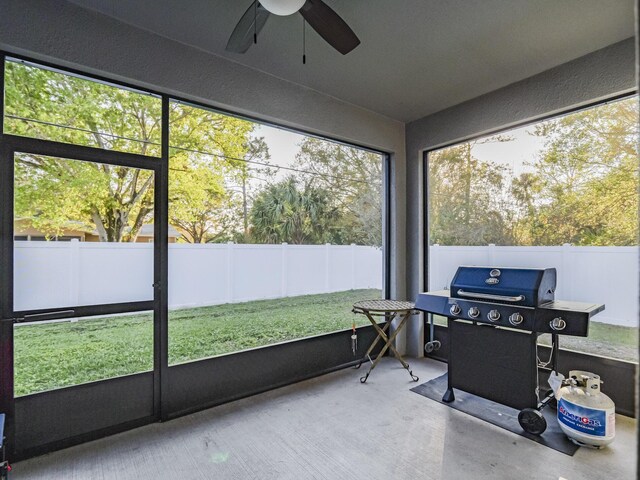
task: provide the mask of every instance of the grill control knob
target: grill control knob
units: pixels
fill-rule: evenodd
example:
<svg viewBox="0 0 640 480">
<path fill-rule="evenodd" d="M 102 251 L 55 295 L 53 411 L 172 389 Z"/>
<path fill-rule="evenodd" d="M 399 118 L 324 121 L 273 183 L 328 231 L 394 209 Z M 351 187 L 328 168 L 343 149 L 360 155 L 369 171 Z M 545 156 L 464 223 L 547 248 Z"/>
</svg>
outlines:
<svg viewBox="0 0 640 480">
<path fill-rule="evenodd" d="M 551 330 L 552 329 L 556 331 L 560 331 L 563 330 L 566 326 L 566 321 L 560 317 L 558 317 L 553 319 L 550 323 Z"/>
<path fill-rule="evenodd" d="M 451 315 L 457 316 L 458 315 L 461 313 L 461 309 L 457 304 L 453 304 L 450 308 L 449 312 L 450 310 Z"/>
<path fill-rule="evenodd" d="M 487 315 L 488 320 L 492 322 L 495 322 L 499 320 L 501 316 L 499 311 L 495 309 L 493 310 L 491 310 Z"/>
<path fill-rule="evenodd" d="M 480 312 L 478 308 L 476 307 L 471 307 L 468 311 L 468 316 L 472 318 L 477 318 L 480 314 Z"/>
<path fill-rule="evenodd" d="M 519 325 L 523 322 L 524 318 L 523 317 L 520 313 L 517 312 L 510 315 L 509 320 L 510 323 L 515 326 Z"/>
</svg>

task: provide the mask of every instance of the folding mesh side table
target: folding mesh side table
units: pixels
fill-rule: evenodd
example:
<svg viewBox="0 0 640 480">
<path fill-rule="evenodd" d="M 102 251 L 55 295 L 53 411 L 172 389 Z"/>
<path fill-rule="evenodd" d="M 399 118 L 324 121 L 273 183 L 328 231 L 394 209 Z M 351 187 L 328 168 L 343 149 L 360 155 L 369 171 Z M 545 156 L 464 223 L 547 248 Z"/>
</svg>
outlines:
<svg viewBox="0 0 640 480">
<path fill-rule="evenodd" d="M 371 363 L 369 370 L 364 376 L 360 378 L 360 383 L 365 383 L 371 373 L 385 353 L 389 350 L 395 355 L 395 357 L 409 373 L 413 381 L 417 381 L 420 379 L 413 374 L 408 364 L 398 352 L 393 345 L 395 339 L 405 326 L 407 320 L 412 314 L 417 313 L 414 309 L 415 306 L 413 302 L 404 301 L 378 299 L 376 300 L 365 300 L 354 303 L 352 313 L 365 315 L 369 320 L 377 333 L 377 336 L 371 344 L 365 354 L 356 368 L 359 368 L 366 359 Z M 385 343 L 375 359 L 371 359 L 371 353 L 381 340 Z M 389 337 L 388 332 L 392 322 L 396 317 L 400 317 L 400 321 L 394 332 Z M 385 323 L 383 327 L 380 326 L 374 317 L 384 317 Z"/>
</svg>

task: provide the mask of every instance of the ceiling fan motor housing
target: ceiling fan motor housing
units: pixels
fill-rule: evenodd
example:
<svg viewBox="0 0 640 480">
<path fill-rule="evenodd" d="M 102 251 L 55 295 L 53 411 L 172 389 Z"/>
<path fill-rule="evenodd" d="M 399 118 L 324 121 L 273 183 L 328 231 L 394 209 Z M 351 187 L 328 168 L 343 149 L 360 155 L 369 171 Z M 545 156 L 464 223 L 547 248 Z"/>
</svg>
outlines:
<svg viewBox="0 0 640 480">
<path fill-rule="evenodd" d="M 260 0 L 261 5 L 270 12 L 276 15 L 285 16 L 290 15 L 298 11 L 304 4 L 306 0 Z"/>
</svg>

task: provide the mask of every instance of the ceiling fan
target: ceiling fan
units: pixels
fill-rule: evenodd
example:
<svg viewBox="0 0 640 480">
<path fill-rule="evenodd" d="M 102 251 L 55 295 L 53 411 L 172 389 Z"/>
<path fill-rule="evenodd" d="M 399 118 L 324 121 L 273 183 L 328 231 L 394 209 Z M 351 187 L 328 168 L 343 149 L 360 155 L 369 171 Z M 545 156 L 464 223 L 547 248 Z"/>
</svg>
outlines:
<svg viewBox="0 0 640 480">
<path fill-rule="evenodd" d="M 229 39 L 226 48 L 227 52 L 244 53 L 248 50 L 252 43 L 256 43 L 258 34 L 264 26 L 271 14 L 286 16 L 299 12 L 307 23 L 328 43 L 339 52 L 344 55 L 351 51 L 361 43 L 353 31 L 337 13 L 321 0 L 255 0 L 240 19 Z"/>
</svg>

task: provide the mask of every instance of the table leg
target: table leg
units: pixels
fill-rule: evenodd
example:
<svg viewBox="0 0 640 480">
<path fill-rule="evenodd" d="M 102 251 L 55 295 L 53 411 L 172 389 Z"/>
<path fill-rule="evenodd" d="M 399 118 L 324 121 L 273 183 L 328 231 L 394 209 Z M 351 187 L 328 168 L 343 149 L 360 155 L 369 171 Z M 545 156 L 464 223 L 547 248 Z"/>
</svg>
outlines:
<svg viewBox="0 0 640 480">
<path fill-rule="evenodd" d="M 372 362 L 370 354 L 381 339 L 380 333 L 380 329 L 375 319 L 366 311 L 365 314 L 372 324 L 377 331 L 378 335 L 373 341 L 358 364 L 354 369 L 359 369 L 364 361 L 367 359 Z M 382 329 L 382 332 L 386 334 L 386 332 L 390 326 L 390 322 L 387 322 Z"/>
<path fill-rule="evenodd" d="M 404 327 L 406 322 L 412 313 L 413 312 L 409 312 L 403 316 L 398 326 L 392 335 L 387 342 L 389 348 L 393 353 L 398 360 L 409 373 L 413 381 L 418 381 L 419 377 L 415 376 L 410 369 L 409 365 L 399 353 L 394 346 L 393 343 L 396 337 Z"/>
<path fill-rule="evenodd" d="M 390 317 L 385 316 L 386 322 L 382 329 L 375 321 L 372 321 L 372 324 L 378 335 L 376 339 L 372 345 L 373 346 L 381 339 L 386 343 L 373 361 L 369 355 L 369 361 L 372 363 L 368 371 L 364 376 L 360 378 L 360 382 L 364 384 L 367 380 L 369 375 L 379 362 L 384 354 L 388 348 L 388 338 L 385 332 L 390 328 L 391 322 L 395 316 Z"/>
<path fill-rule="evenodd" d="M 396 337 L 402 329 L 412 312 L 407 312 L 402 318 L 397 328 L 390 337 L 385 334 L 396 315 L 395 314 L 388 317 L 384 329 L 381 329 L 377 323 L 372 322 L 374 327 L 378 333 L 375 343 L 377 343 L 378 339 L 385 341 L 385 344 L 373 362 L 367 374 L 360 378 L 361 383 L 365 383 L 367 380 L 369 375 L 379 362 L 389 348 L 395 354 L 397 358 L 410 375 L 413 381 L 418 381 L 419 377 L 415 376 L 410 369 L 409 364 L 404 361 L 392 344 Z M 371 361 L 370 356 L 369 359 Z"/>
<path fill-rule="evenodd" d="M 393 343 L 396 337 L 399 333 L 404 327 L 406 322 L 412 313 L 410 312 L 403 316 L 394 333 L 389 339 L 388 342 L 389 349 L 391 350 L 395 357 L 403 366 L 407 370 L 411 377 L 413 381 L 418 381 L 419 377 L 415 376 L 410 369 L 409 365 L 399 353 L 394 346 Z"/>
</svg>

